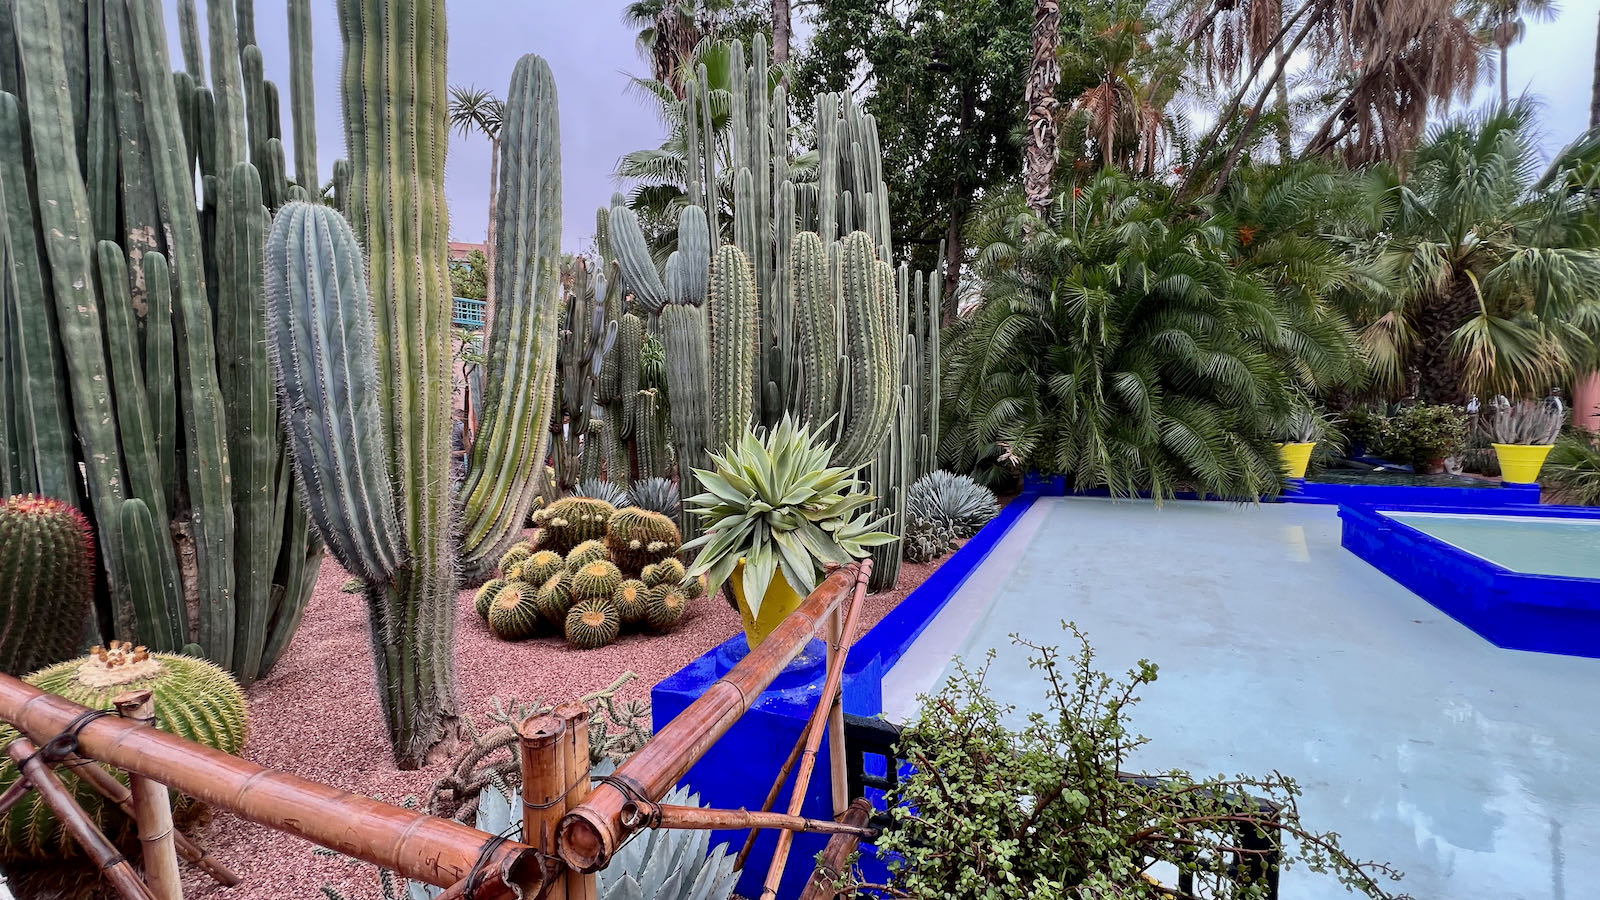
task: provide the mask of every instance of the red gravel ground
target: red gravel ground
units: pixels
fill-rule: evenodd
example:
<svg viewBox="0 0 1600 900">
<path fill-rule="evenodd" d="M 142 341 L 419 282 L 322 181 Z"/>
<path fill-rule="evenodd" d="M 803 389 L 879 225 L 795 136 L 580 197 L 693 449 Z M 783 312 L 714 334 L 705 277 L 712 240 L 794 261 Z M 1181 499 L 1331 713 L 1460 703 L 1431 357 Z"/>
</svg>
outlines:
<svg viewBox="0 0 1600 900">
<path fill-rule="evenodd" d="M 335 562 L 325 562 L 300 631 L 272 674 L 250 688 L 251 734 L 243 754 L 254 762 L 397 804 L 410 794 L 423 799 L 446 765 L 406 773 L 396 769 L 391 760 L 375 692 L 364 603 L 359 595 L 340 592 L 347 575 Z M 600 650 L 576 652 L 555 637 L 514 644 L 495 640 L 472 611 L 471 591 L 462 592 L 458 606 L 456 650 L 463 710 L 481 724 L 492 699 L 561 702 L 605 687 L 626 670 L 640 676 L 622 690 L 622 699 L 646 698 L 652 685 L 739 631 L 739 617 L 717 596 L 696 601 L 678 629 L 669 635 L 632 634 Z M 224 890 L 193 870 L 186 870 L 184 896 L 242 900 L 321 897 L 325 883 L 352 900 L 375 900 L 381 896 L 375 868 L 340 857 L 315 855 L 312 844 L 220 813 L 196 835 L 209 850 L 243 878 L 239 888 Z M 939 566 L 905 564 L 895 591 L 869 596 L 861 615 L 862 631 L 874 624 Z"/>
</svg>

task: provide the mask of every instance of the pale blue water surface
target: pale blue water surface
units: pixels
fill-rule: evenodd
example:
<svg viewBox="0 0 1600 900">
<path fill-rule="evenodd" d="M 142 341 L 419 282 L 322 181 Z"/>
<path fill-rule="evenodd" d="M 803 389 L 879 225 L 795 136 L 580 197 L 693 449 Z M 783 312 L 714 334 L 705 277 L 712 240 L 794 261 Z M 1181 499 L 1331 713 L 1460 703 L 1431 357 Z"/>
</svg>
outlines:
<svg viewBox="0 0 1600 900">
<path fill-rule="evenodd" d="M 979 662 L 987 648 L 1001 649 L 988 681 L 996 696 L 1025 710 L 1043 707 L 1040 682 L 1008 635 L 1066 645 L 1055 623 L 1071 618 L 1091 636 L 1101 668 L 1119 673 L 1146 657 L 1162 670 L 1131 715 L 1135 729 L 1154 738 L 1131 762 L 1138 769 L 1186 768 L 1197 773 L 1284 772 L 1306 791 L 1300 809 L 1308 826 L 1340 832 L 1349 853 L 1388 860 L 1408 874 L 1399 887 L 1421 900 L 1580 900 L 1600 894 L 1600 660 L 1498 649 L 1342 548 L 1336 507 L 1173 502 L 1159 508 L 1147 502 L 1051 498 L 1038 501 L 884 680 L 889 718 L 904 721 L 918 695 L 941 683 L 955 654 Z M 1284 900 L 1349 897 L 1336 882 L 1301 870 L 1284 874 Z"/>
<path fill-rule="evenodd" d="M 1600 579 L 1600 519 L 1579 519 L 1396 512 L 1385 512 L 1384 515 L 1514 572 Z"/>
</svg>

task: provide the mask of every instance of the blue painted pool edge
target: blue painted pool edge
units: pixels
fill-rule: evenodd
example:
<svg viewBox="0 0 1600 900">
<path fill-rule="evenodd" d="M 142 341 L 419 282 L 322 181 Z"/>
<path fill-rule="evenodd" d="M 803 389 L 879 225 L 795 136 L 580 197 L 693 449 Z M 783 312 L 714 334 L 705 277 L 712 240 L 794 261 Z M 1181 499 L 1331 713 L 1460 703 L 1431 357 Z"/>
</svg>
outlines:
<svg viewBox="0 0 1600 900">
<path fill-rule="evenodd" d="M 1580 518 L 1600 520 L 1600 509 L 1552 506 L 1532 507 L 1511 511 L 1504 507 L 1470 508 L 1433 505 L 1342 505 L 1340 509 L 1342 546 L 1499 648 L 1600 658 L 1600 580 L 1514 572 L 1387 516 L 1383 512 L 1420 512 L 1525 516 L 1531 518 Z"/>
<path fill-rule="evenodd" d="M 702 804 L 725 809 L 759 809 L 775 776 L 805 726 L 821 694 L 823 642 L 815 641 L 682 779 L 700 794 Z M 1065 480 L 1041 483 L 1031 483 L 856 644 L 847 660 L 843 692 L 845 708 L 854 715 L 873 716 L 882 713 L 882 675 L 898 660 L 1040 496 L 1061 496 Z M 652 718 L 655 728 L 676 717 L 749 651 L 742 633 L 711 650 L 656 685 L 652 692 Z M 824 835 L 797 834 L 778 897 L 783 900 L 799 896 L 810 876 L 810 861 L 827 843 Z M 826 738 L 801 810 L 806 817 L 832 818 L 830 757 Z M 738 882 L 737 893 L 749 897 L 758 896 L 775 848 L 776 833 L 762 833 Z M 881 883 L 886 873 L 869 846 L 863 848 L 860 863 L 867 880 Z M 715 831 L 711 844 L 727 841 L 735 852 L 745 839 L 745 831 Z M 792 780 L 783 790 L 781 808 L 792 790 Z"/>
<path fill-rule="evenodd" d="M 1368 506 L 1417 505 L 1487 508 L 1537 506 L 1540 502 L 1541 490 L 1538 485 L 1489 484 L 1482 487 L 1452 487 L 1417 485 L 1348 484 L 1306 480 L 1292 483 L 1278 499 L 1282 502 L 1328 505 L 1364 505 Z"/>
</svg>

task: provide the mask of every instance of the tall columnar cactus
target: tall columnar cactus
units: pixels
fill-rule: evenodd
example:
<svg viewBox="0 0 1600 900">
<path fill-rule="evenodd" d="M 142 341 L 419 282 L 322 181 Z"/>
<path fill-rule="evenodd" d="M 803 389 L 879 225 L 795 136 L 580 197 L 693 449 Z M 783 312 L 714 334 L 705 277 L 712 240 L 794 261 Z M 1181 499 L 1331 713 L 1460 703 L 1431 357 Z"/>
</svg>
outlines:
<svg viewBox="0 0 1600 900">
<path fill-rule="evenodd" d="M 635 404 L 634 440 L 637 450 L 639 475 L 646 478 L 666 478 L 670 467 L 666 422 L 659 396 L 655 390 L 639 391 Z"/>
<path fill-rule="evenodd" d="M 706 309 L 709 323 L 709 341 L 712 363 L 710 374 L 710 420 L 706 446 L 711 452 L 720 453 L 738 441 L 751 426 L 755 411 L 754 385 L 756 376 L 759 335 L 759 305 L 751 266 L 745 253 L 733 245 L 724 245 L 715 255 Z"/>
<path fill-rule="evenodd" d="M 573 283 L 567 299 L 565 321 L 558 354 L 560 408 L 550 425 L 557 437 L 555 457 L 558 483 L 564 491 L 570 491 L 582 476 L 579 470 L 580 454 L 584 452 L 582 437 L 588 433 L 589 420 L 602 366 L 616 339 L 617 322 L 604 320 L 605 279 L 597 275 L 591 276 L 584 261 L 579 259 L 573 273 Z"/>
<path fill-rule="evenodd" d="M 849 365 L 845 396 L 839 405 L 833 465 L 856 466 L 871 458 L 891 426 L 899 394 L 900 372 L 898 342 L 891 337 L 891 319 L 895 317 L 896 300 L 889 265 L 878 258 L 869 235 L 858 231 L 847 236 L 840 247 L 838 265 L 844 341 Z"/>
<path fill-rule="evenodd" d="M 0 603 L 5 609 L 5 626 L 0 632 L 0 671 L 19 676 L 73 656 L 79 648 L 85 624 L 92 611 L 95 564 L 95 543 L 87 521 L 75 508 L 60 501 L 32 495 L 18 495 L 0 502 Z"/>
<path fill-rule="evenodd" d="M 484 416 L 473 450 L 471 472 L 463 489 L 462 567 L 469 581 L 486 577 L 494 560 L 517 539 L 536 497 L 546 454 L 555 384 L 559 322 L 562 311 L 560 277 L 561 203 L 560 134 L 554 78 L 544 59 L 530 54 L 521 58 L 514 69 L 502 125 L 494 278 L 496 303 L 495 322 L 489 336 Z"/>
<path fill-rule="evenodd" d="M 447 46 L 444 0 L 340 0 L 338 11 L 344 43 L 342 90 L 350 165 L 349 219 L 367 252 L 377 334 L 380 409 L 388 424 L 389 456 L 397 491 L 396 503 L 407 537 L 409 564 L 391 583 L 368 590 L 377 672 L 388 728 L 397 762 L 404 767 L 422 766 L 434 746 L 446 749 L 456 735 L 458 702 L 452 657 L 456 579 L 449 468 L 450 390 L 450 293 L 448 279 L 448 214 L 444 186 L 445 151 L 449 141 L 444 50 Z"/>
<path fill-rule="evenodd" d="M 707 450 L 709 438 L 708 386 L 710 358 L 703 311 L 697 307 L 675 304 L 664 308 L 659 316 L 666 359 L 666 376 L 671 405 L 672 433 L 682 493 L 689 497 L 699 492 L 693 469 L 707 467 L 709 459 Z M 678 519 L 685 540 L 698 536 L 697 520 L 684 511 Z"/>
</svg>

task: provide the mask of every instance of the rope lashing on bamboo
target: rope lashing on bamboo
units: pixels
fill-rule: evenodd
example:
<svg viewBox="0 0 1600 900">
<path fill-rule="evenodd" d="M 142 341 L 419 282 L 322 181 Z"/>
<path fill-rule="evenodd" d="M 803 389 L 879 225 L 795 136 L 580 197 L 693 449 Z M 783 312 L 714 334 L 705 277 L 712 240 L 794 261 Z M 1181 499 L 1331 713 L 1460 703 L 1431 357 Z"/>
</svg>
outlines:
<svg viewBox="0 0 1600 900">
<path fill-rule="evenodd" d="M 613 786 L 624 795 L 624 802 L 621 812 L 622 820 L 632 828 L 653 828 L 659 826 L 660 820 L 659 811 L 638 782 L 626 776 L 613 773 L 598 779 L 599 783 Z"/>
<path fill-rule="evenodd" d="M 79 739 L 82 729 L 98 718 L 117 715 L 115 709 L 90 709 L 79 715 L 57 734 L 38 748 L 29 758 L 37 757 L 52 766 L 62 763 L 70 757 L 76 755 L 79 748 Z"/>
</svg>

